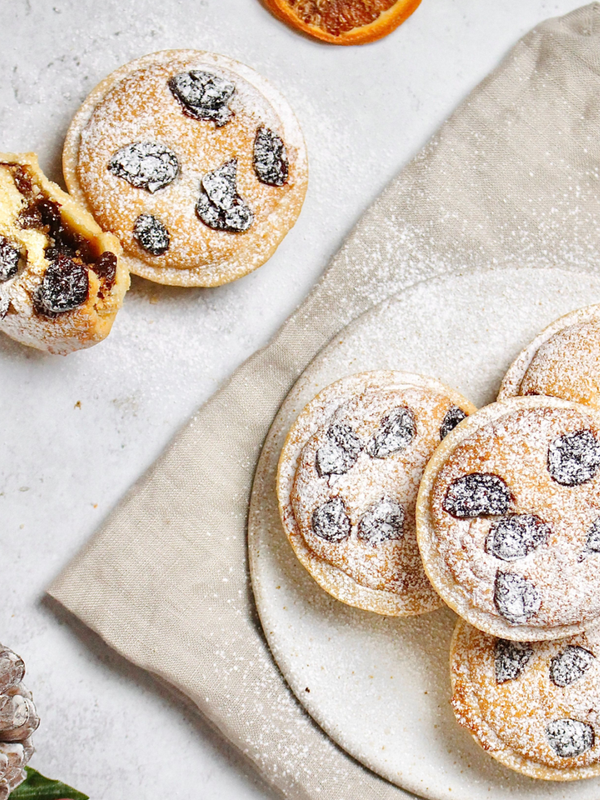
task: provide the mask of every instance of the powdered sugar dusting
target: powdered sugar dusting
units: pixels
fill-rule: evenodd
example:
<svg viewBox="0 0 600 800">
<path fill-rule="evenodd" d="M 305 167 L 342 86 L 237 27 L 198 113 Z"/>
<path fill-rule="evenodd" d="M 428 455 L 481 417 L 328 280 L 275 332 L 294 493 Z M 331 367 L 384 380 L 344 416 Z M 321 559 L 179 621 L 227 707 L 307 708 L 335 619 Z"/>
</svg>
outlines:
<svg viewBox="0 0 600 800">
<path fill-rule="evenodd" d="M 340 386 L 339 391 L 344 401 L 330 420 L 318 420 L 323 424 L 304 445 L 295 476 L 291 499 L 292 509 L 301 535 L 312 552 L 346 573 L 359 583 L 372 589 L 422 597 L 427 606 L 436 598 L 423 571 L 415 534 L 414 505 L 422 472 L 431 454 L 439 442 L 441 424 L 453 401 L 440 392 L 402 385 L 399 375 L 395 385 L 388 390 L 368 391 L 353 398 Z M 354 462 L 340 474 L 319 475 L 315 465 L 319 452 L 326 445 L 331 424 L 348 427 L 362 444 L 361 450 L 355 454 Z M 403 511 L 402 536 L 388 539 L 375 546 L 358 535 L 360 522 L 382 500 L 395 501 Z M 327 541 L 314 530 L 313 518 L 316 511 L 333 498 L 343 502 L 349 520 L 351 533 L 341 541 Z M 414 419 L 414 435 L 395 441 L 397 449 L 392 451 L 370 447 L 380 436 L 386 417 L 395 410 L 402 410 Z"/>
<path fill-rule="evenodd" d="M 321 390 L 346 374 L 369 370 L 399 369 L 435 375 L 480 404 L 494 397 L 501 377 L 516 352 L 550 320 L 599 293 L 599 278 L 592 275 L 526 269 L 456 275 L 410 288 L 389 303 L 371 311 L 336 336 L 308 368 L 284 404 L 272 428 L 257 471 L 250 514 L 249 539 L 253 587 L 264 630 L 275 659 L 300 702 L 338 744 L 380 775 L 412 792 L 435 798 L 446 798 L 450 789 L 458 796 L 474 784 L 494 800 L 505 800 L 506 795 L 544 799 L 565 797 L 563 788 L 528 780 L 497 765 L 456 726 L 448 701 L 448 650 L 453 618 L 447 609 L 420 616 L 391 619 L 342 605 L 321 590 L 299 562 L 282 529 L 274 489 L 277 462 L 285 436 L 305 405 Z M 569 787 L 569 796 L 594 800 L 597 786 L 585 782 Z M 336 407 L 330 397 L 332 415 Z"/>
<path fill-rule="evenodd" d="M 439 602 L 423 572 L 414 533 L 414 501 L 424 464 L 439 440 L 441 424 L 449 408 L 458 402 L 467 412 L 475 409 L 466 399 L 433 379 L 393 372 L 376 372 L 350 376 L 324 389 L 307 406 L 289 432 L 279 465 L 278 490 L 283 524 L 298 557 L 321 586 L 344 602 L 381 613 L 394 614 L 422 613 L 438 606 Z M 373 457 L 371 447 L 390 412 L 412 404 L 418 438 L 411 449 L 405 440 L 396 452 L 384 458 Z M 402 510 L 402 535 L 387 537 L 377 547 L 358 531 L 365 515 L 372 514 L 381 502 L 399 504 Z M 329 432 L 334 425 L 350 430 L 354 438 L 352 456 L 338 473 L 319 474 L 319 452 L 330 444 Z M 342 505 L 338 512 L 347 535 L 337 537 L 338 543 L 328 542 L 314 530 L 314 514 L 333 499 Z"/>
<path fill-rule="evenodd" d="M 548 395 L 585 404 L 600 406 L 600 306 L 591 306 L 573 312 L 553 323 L 545 330 L 519 355 L 506 374 L 499 395 L 499 399 L 520 395 Z"/>
<path fill-rule="evenodd" d="M 458 719 L 492 755 L 506 765 L 537 778 L 569 780 L 600 775 L 600 634 L 597 628 L 567 639 L 521 644 L 499 640 L 459 620 L 453 641 L 451 659 L 454 709 Z"/>
<path fill-rule="evenodd" d="M 471 419 L 470 432 L 458 429 L 447 452 L 440 456 L 441 466 L 431 468 L 435 476 L 430 494 L 432 535 L 439 568 L 451 575 L 450 597 L 459 598 L 468 619 L 472 617 L 472 608 L 484 612 L 492 626 L 503 619 L 507 638 L 512 638 L 510 626 L 517 626 L 515 638 L 524 639 L 529 628 L 534 638 L 554 638 L 563 626 L 584 626 L 596 620 L 600 614 L 597 556 L 587 556 L 587 534 L 600 514 L 600 476 L 596 477 L 597 466 L 592 470 L 584 453 L 559 450 L 564 458 L 556 456 L 560 442 L 580 441 L 582 434 L 600 448 L 600 417 L 594 409 L 588 413 L 557 400 L 532 399 L 489 407 Z M 474 473 L 487 473 L 503 481 L 510 494 L 507 506 L 497 511 L 507 523 L 522 515 L 534 515 L 545 536 L 526 539 L 527 526 L 520 526 L 518 543 L 509 545 L 511 557 L 508 562 L 490 541 L 499 522 L 483 507 L 473 518 L 461 519 L 448 513 L 444 503 L 455 482 Z"/>
<path fill-rule="evenodd" d="M 130 258 L 132 271 L 162 282 L 189 285 L 215 285 L 239 277 L 264 262 L 296 220 L 305 195 L 307 177 L 306 154 L 299 128 L 284 99 L 248 68 L 219 56 L 191 51 L 168 51 L 148 56 L 117 71 L 94 91 L 74 120 L 65 145 L 67 182 L 72 192 L 81 195 L 103 227 L 116 233 Z M 214 81 L 233 88 L 226 105 L 227 117 L 192 116 L 171 88 L 174 77 L 189 74 L 213 75 Z M 178 165 L 177 175 L 172 168 L 168 176 L 151 184 L 150 194 L 136 185 L 139 169 L 130 170 L 135 180 L 124 175 L 124 169 L 106 169 L 132 144 L 172 154 Z M 284 185 L 268 185 L 259 179 L 254 168 L 254 148 L 257 132 L 263 127 L 273 131 L 284 142 L 289 159 L 289 176 Z M 213 224 L 213 213 L 197 204 L 207 198 L 206 181 L 230 164 L 236 164 L 235 195 L 240 199 L 223 210 L 237 219 L 226 225 Z M 154 255 L 139 247 L 133 235 L 134 222 L 143 213 L 151 214 L 163 224 L 171 237 L 168 250 Z M 237 222 L 241 210 L 245 210 L 244 225 Z"/>
</svg>

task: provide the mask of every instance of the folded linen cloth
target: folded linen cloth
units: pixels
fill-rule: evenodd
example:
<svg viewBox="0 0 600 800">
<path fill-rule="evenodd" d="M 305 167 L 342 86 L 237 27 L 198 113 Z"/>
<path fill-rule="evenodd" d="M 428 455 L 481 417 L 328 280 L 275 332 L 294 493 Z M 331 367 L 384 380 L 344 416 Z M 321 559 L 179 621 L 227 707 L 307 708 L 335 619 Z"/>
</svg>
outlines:
<svg viewBox="0 0 600 800">
<path fill-rule="evenodd" d="M 420 153 L 364 215 L 311 294 L 266 347 L 249 359 L 211 400 L 202 407 L 147 474 L 142 477 L 87 546 L 48 591 L 125 657 L 183 691 L 288 799 L 353 798 L 395 800 L 409 795 L 364 769 L 329 740 L 309 718 L 288 689 L 269 654 L 254 611 L 246 558 L 246 519 L 253 475 L 260 449 L 278 407 L 305 366 L 336 332 L 365 310 L 414 283 L 445 272 L 483 266 L 557 266 L 591 270 L 600 263 L 600 6 L 597 2 L 541 24 L 519 42 L 501 65 L 474 91 Z"/>
</svg>

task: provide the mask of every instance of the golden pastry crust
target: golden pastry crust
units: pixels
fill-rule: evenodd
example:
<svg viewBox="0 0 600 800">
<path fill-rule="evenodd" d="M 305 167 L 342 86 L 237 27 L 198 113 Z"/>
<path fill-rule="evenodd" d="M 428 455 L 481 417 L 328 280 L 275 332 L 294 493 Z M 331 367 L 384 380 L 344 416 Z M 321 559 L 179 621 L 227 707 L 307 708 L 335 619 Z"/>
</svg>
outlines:
<svg viewBox="0 0 600 800">
<path fill-rule="evenodd" d="M 104 229 L 113 231 L 121 240 L 130 272 L 160 283 L 183 286 L 216 286 L 239 278 L 260 266 L 271 256 L 299 215 L 306 193 L 308 174 L 306 150 L 300 128 L 287 101 L 254 70 L 222 56 L 192 50 L 173 50 L 151 54 L 130 63 L 111 74 L 93 90 L 71 123 L 64 146 L 63 167 L 68 190 L 89 209 Z M 212 117 L 194 118 L 172 87 L 174 78 L 194 72 L 212 77 L 228 99 Z M 114 161 L 118 152 L 130 159 L 127 169 L 140 168 L 141 161 L 131 164 L 132 153 L 123 148 L 140 145 L 160 148 L 162 179 L 146 188 L 130 184 Z M 285 149 L 282 159 L 288 162 L 278 181 L 267 183 L 256 169 L 255 146 L 260 131 L 279 137 Z M 201 196 L 207 198 L 202 186 L 211 179 L 216 189 L 210 196 L 246 215 L 236 230 L 211 228 L 195 210 Z M 136 221 L 143 215 L 154 217 L 162 228 L 163 243 L 152 251 L 143 247 Z M 237 196 L 218 194 L 227 182 L 236 188 Z M 216 180 L 210 176 L 225 167 L 226 181 L 220 171 Z M 140 169 L 158 163 L 150 158 Z M 216 206 L 208 206 L 218 217 Z"/>
<path fill-rule="evenodd" d="M 72 198 L 44 176 L 34 153 L 18 154 L 2 153 L 0 157 L 0 248 L 4 248 L 4 262 L 0 269 L 0 330 L 12 338 L 31 347 L 62 355 L 97 344 L 108 335 L 129 285 L 129 273 L 120 256 L 121 248 L 116 236 L 102 231 L 91 215 Z M 11 259 L 18 252 L 18 265 Z"/>
<path fill-rule="evenodd" d="M 546 642 L 516 643 L 490 636 L 459 619 L 452 639 L 450 662 L 453 694 L 452 705 L 459 723 L 468 729 L 481 747 L 505 766 L 533 778 L 558 781 L 571 781 L 600 775 L 600 632 L 596 628 L 569 638 Z"/>
<path fill-rule="evenodd" d="M 552 639 L 574 634 L 597 622 L 600 617 L 600 575 L 597 568 L 600 549 L 600 411 L 551 397 L 517 398 L 490 405 L 469 418 L 441 444 L 425 470 L 417 502 L 417 536 L 425 569 L 435 588 L 456 613 L 483 631 L 508 639 L 526 641 Z"/>
<path fill-rule="evenodd" d="M 543 331 L 522 351 L 506 373 L 501 385 L 498 401 L 516 396 L 539 395 L 553 396 L 579 403 L 600 407 L 600 306 L 593 305 L 572 312 L 555 321 Z"/>
<path fill-rule="evenodd" d="M 381 614 L 399 616 L 424 613 L 440 606 L 440 601 L 423 572 L 415 536 L 414 505 L 423 468 L 445 432 L 475 408 L 464 397 L 435 380 L 405 373 L 380 371 L 349 376 L 322 390 L 305 408 L 289 432 L 280 457 L 276 484 L 283 527 L 301 563 L 323 588 L 342 602 Z"/>
</svg>

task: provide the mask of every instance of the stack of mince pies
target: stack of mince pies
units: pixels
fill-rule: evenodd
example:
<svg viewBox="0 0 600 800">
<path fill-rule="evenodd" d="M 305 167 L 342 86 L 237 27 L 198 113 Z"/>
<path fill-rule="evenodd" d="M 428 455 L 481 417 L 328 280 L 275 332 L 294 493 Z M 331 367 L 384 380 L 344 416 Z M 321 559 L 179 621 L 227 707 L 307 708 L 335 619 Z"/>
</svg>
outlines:
<svg viewBox="0 0 600 800">
<path fill-rule="evenodd" d="M 263 264 L 273 253 L 297 219 L 306 194 L 308 175 L 306 147 L 297 121 L 287 101 L 255 71 L 224 56 L 193 50 L 171 50 L 147 55 L 116 70 L 93 90 L 71 122 L 63 149 L 63 169 L 69 195 L 43 176 L 35 154 L 0 154 L 0 330 L 24 344 L 62 355 L 97 343 L 107 337 L 129 285 L 130 272 L 157 283 L 189 287 L 213 287 L 238 279 Z"/>
<path fill-rule="evenodd" d="M 466 398 L 432 378 L 392 371 L 363 373 L 346 377 L 322 390 L 304 409 L 288 433 L 279 462 L 277 487 L 282 525 L 299 560 L 322 588 L 346 604 L 384 615 L 399 616 L 422 614 L 446 604 L 459 615 L 450 650 L 452 705 L 457 719 L 490 755 L 509 768 L 534 778 L 565 781 L 600 776 L 600 305 L 569 313 L 546 329 L 517 357 L 504 379 L 497 402 L 477 411 Z"/>
</svg>

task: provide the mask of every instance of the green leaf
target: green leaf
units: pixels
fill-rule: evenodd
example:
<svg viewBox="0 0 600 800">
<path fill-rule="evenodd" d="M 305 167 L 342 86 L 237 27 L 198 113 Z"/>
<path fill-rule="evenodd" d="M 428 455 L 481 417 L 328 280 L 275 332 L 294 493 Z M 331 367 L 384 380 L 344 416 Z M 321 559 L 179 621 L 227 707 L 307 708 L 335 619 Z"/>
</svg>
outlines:
<svg viewBox="0 0 600 800">
<path fill-rule="evenodd" d="M 14 790 L 10 795 L 9 800 L 89 800 L 89 797 L 59 781 L 48 779 L 32 768 L 26 766 L 27 779 Z"/>
</svg>

